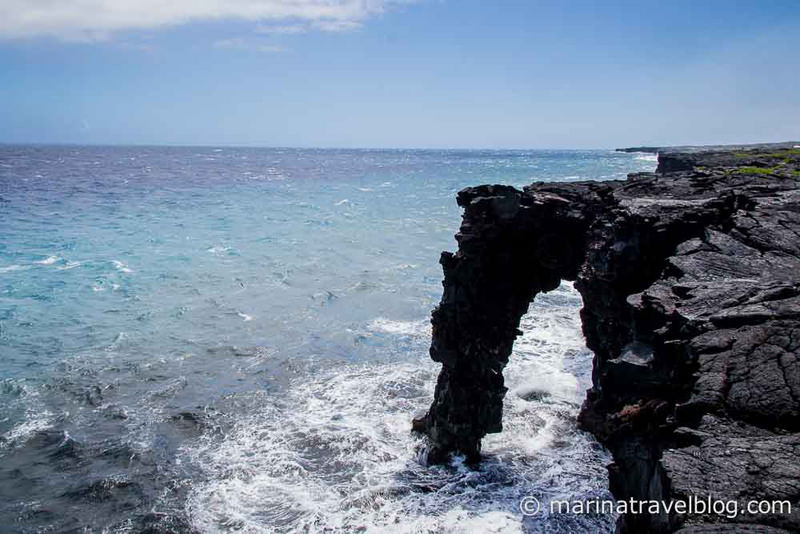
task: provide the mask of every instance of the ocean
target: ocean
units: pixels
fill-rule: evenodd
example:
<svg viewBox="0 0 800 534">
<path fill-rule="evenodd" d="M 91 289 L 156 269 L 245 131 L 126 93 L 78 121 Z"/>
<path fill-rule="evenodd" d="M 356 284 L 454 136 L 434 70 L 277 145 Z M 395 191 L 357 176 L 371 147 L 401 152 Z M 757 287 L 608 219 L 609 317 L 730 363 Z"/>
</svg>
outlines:
<svg viewBox="0 0 800 534">
<path fill-rule="evenodd" d="M 522 186 L 531 182 L 622 179 L 629 172 L 654 170 L 655 157 L 606 151 L 370 150 L 162 147 L 0 146 L 0 532 L 243 532 L 509 532 L 587 533 L 613 532 L 614 516 L 548 514 L 549 499 L 606 498 L 608 453 L 574 423 L 591 376 L 591 357 L 580 332 L 580 297 L 568 282 L 536 299 L 525 318 L 506 374 L 507 386 L 503 432 L 485 438 L 481 467 L 470 470 L 458 457 L 448 466 L 425 467 L 417 460 L 421 439 L 410 433 L 410 421 L 430 405 L 438 367 L 429 359 L 430 313 L 442 294 L 439 252 L 453 249 L 461 215 L 454 198 L 460 188 L 489 182 Z M 525 495 L 545 503 L 539 515 L 523 517 L 518 504 Z"/>
</svg>

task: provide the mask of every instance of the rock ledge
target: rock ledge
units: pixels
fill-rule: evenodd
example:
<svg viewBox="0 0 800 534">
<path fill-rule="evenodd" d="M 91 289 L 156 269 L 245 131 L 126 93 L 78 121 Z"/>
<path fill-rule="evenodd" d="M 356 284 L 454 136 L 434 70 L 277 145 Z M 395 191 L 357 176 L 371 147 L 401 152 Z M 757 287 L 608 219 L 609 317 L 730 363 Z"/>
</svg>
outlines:
<svg viewBox="0 0 800 534">
<path fill-rule="evenodd" d="M 792 512 L 727 517 L 714 514 L 621 516 L 619 532 L 800 532 L 800 174 L 800 149 L 770 148 L 661 153 L 657 173 L 632 173 L 625 182 L 532 183 L 521 191 L 507 186 L 487 185 L 461 190 L 457 199 L 464 212 L 456 253 L 442 253 L 444 294 L 433 314 L 432 359 L 443 364 L 430 410 L 412 426 L 428 436 L 427 461 L 444 462 L 454 451 L 478 462 L 482 436 L 502 430 L 503 375 L 522 316 L 537 293 L 555 289 L 562 280 L 574 280 L 585 302 L 581 314 L 587 345 L 594 353 L 593 383 L 580 414 L 580 424 L 611 450 L 610 488 L 617 499 L 684 500 L 695 497 L 735 500 L 742 511 L 750 499 L 791 501 Z"/>
</svg>

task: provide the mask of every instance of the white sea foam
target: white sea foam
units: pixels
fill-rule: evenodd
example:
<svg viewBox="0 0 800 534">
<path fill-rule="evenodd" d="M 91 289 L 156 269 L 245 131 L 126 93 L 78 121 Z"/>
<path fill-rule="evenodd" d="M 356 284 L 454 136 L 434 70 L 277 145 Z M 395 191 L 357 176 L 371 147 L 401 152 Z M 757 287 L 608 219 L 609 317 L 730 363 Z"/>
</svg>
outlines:
<svg viewBox="0 0 800 534">
<path fill-rule="evenodd" d="M 56 266 L 56 269 L 61 270 L 69 270 L 77 267 L 81 265 L 82 263 L 83 262 L 75 261 L 67 261 L 67 263 L 63 265 L 60 265 Z"/>
<path fill-rule="evenodd" d="M 267 168 L 266 171 L 268 177 L 267 179 L 271 181 L 280 181 L 285 180 L 289 177 L 284 172 L 279 169 L 275 168 Z"/>
<path fill-rule="evenodd" d="M 579 318 L 575 311 L 581 298 L 570 284 L 563 284 L 561 294 L 569 299 L 564 305 L 548 307 L 547 313 L 526 315 L 522 318 L 520 328 L 524 334 L 515 341 L 514 354 L 504 372 L 509 393 L 505 401 L 504 429 L 524 438 L 516 445 L 521 449 L 533 455 L 546 448 L 573 423 L 562 416 L 565 412 L 575 415 L 583 394 L 579 380 L 571 371 L 565 368 L 565 357 L 583 352 L 586 359 L 591 358 L 586 352 L 584 339 L 581 334 Z M 483 446 L 487 448 L 498 447 L 501 451 L 507 446 L 501 434 L 488 436 Z M 538 421 L 533 421 L 529 416 L 532 403 L 545 402 L 554 410 L 537 411 Z"/>
<path fill-rule="evenodd" d="M 194 461 L 206 467 L 211 477 L 208 483 L 194 485 L 188 506 L 196 527 L 207 532 L 223 531 L 226 525 L 237 524 L 246 532 L 318 530 L 319 522 L 335 528 L 354 528 L 358 523 L 380 525 L 387 518 L 375 517 L 374 509 L 396 485 L 391 480 L 394 470 L 401 470 L 414 455 L 415 439 L 408 435 L 408 411 L 431 394 L 424 385 L 430 382 L 430 365 L 426 371 L 415 364 L 391 369 L 356 367 L 341 370 L 304 383 L 292 384 L 288 399 L 262 398 L 257 403 L 263 408 L 238 422 L 223 444 L 210 443 L 189 453 Z"/>
<path fill-rule="evenodd" d="M 186 507 L 195 528 L 204 532 L 300 532 L 480 532 L 513 533 L 532 530 L 517 508 L 522 497 L 533 493 L 545 499 L 603 491 L 606 455 L 592 444 L 592 439 L 574 428 L 579 396 L 576 378 L 563 368 L 572 348 L 584 351 L 577 318 L 576 293 L 568 286 L 559 291 L 565 303 L 542 316 L 527 315 L 522 326 L 526 332 L 505 373 L 513 392 L 530 386 L 548 391 L 542 401 L 509 394 L 504 406 L 504 432 L 484 439 L 485 460 L 479 470 L 471 470 L 456 460 L 448 467 L 426 467 L 416 461 L 421 439 L 409 433 L 410 416 L 427 408 L 432 397 L 438 367 L 425 357 L 403 362 L 341 366 L 309 376 L 300 376 L 280 395 L 257 392 L 235 401 L 235 405 L 253 407 L 236 416 L 222 441 L 209 433 L 200 444 L 183 449 L 184 457 L 206 474 L 192 485 Z M 427 321 L 395 321 L 379 317 L 368 328 L 396 335 L 429 335 Z M 547 522 L 551 532 L 600 532 L 613 530 L 613 517 L 602 526 L 594 517 L 581 526 L 571 517 L 572 524 L 559 528 Z M 591 368 L 588 359 L 580 365 Z"/>
<path fill-rule="evenodd" d="M 16 271 L 25 270 L 29 268 L 29 266 L 20 265 L 16 264 L 14 264 L 4 267 L 0 267 L 0 272 L 11 272 Z"/>
<path fill-rule="evenodd" d="M 51 265 L 55 263 L 60 260 L 61 260 L 61 258 L 57 256 L 49 256 L 49 257 L 43 260 L 38 261 L 34 262 L 41 265 Z"/>
<path fill-rule="evenodd" d="M 117 349 L 121 346 L 126 343 L 130 336 L 125 332 L 118 332 L 115 336 L 111 344 L 107 348 L 107 350 L 113 350 Z"/>
<path fill-rule="evenodd" d="M 658 155 L 656 154 L 640 154 L 634 157 L 634 159 L 641 161 L 656 162 L 658 161 Z"/>
<path fill-rule="evenodd" d="M 247 322 L 252 320 L 254 318 L 253 317 L 247 314 L 241 312 L 237 312 L 237 314 L 243 321 Z"/>
<path fill-rule="evenodd" d="M 24 408 L 23 415 L 10 430 L 0 436 L 0 450 L 8 447 L 12 447 L 25 442 L 35 433 L 50 428 L 54 422 L 54 415 L 44 407 L 40 399 L 40 392 L 36 387 L 32 387 L 24 382 L 11 379 L 0 380 L 0 392 L 11 395 L 12 399 L 5 405 L 6 413 L 10 412 L 20 403 Z M 4 402 L 8 399 L 4 398 Z"/>
<path fill-rule="evenodd" d="M 370 330 L 392 334 L 406 336 L 421 336 L 430 335 L 431 329 L 429 320 L 417 321 L 397 321 L 380 317 L 370 322 L 369 326 Z"/>
<path fill-rule="evenodd" d="M 227 252 L 230 251 L 230 247 L 218 245 L 214 245 L 216 246 L 209 247 L 206 251 L 217 256 L 222 255 Z"/>
<path fill-rule="evenodd" d="M 34 402 L 28 408 L 24 419 L 3 435 L 0 441 L 0 451 L 5 447 L 12 446 L 23 443 L 36 433 L 48 429 L 53 425 L 54 415 L 50 411 L 43 409 Z"/>
<path fill-rule="evenodd" d="M 132 273 L 133 271 L 124 263 L 118 260 L 112 260 L 112 263 L 117 270 L 123 273 Z"/>
<path fill-rule="evenodd" d="M 349 199 L 344 199 L 335 203 L 336 206 L 339 206 L 350 203 Z"/>
</svg>

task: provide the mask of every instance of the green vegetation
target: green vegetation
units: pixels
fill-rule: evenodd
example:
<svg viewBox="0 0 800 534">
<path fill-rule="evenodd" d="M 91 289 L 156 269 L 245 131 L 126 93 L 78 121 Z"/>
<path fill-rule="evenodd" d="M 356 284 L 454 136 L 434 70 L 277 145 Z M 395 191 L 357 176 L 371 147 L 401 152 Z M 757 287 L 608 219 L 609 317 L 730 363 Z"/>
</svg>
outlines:
<svg viewBox="0 0 800 534">
<path fill-rule="evenodd" d="M 765 152 L 758 152 L 758 150 L 741 151 L 732 153 L 738 158 L 746 158 L 751 161 L 743 161 L 740 163 L 754 163 L 755 165 L 744 165 L 737 167 L 730 167 L 725 171 L 725 175 L 729 175 L 733 173 L 757 175 L 768 175 L 800 177 L 800 170 L 796 170 L 800 160 L 800 148 L 788 148 Z M 767 162 L 772 163 L 771 167 L 756 166 Z"/>
<path fill-rule="evenodd" d="M 800 156 L 800 149 L 796 148 L 788 148 L 786 149 L 782 149 L 774 152 L 760 153 L 754 151 L 752 152 L 736 152 L 734 153 L 736 157 L 744 158 L 755 157 L 767 157 L 782 158 L 787 162 L 791 160 L 791 156 Z"/>
<path fill-rule="evenodd" d="M 768 174 L 772 174 L 778 171 L 780 167 L 765 168 L 750 166 L 744 166 L 737 169 L 740 172 L 752 174 L 760 174 L 764 175 Z"/>
<path fill-rule="evenodd" d="M 736 172 L 760 175 L 785 175 L 790 174 L 794 176 L 800 176 L 800 170 L 790 170 L 782 165 L 767 168 L 748 166 L 739 167 L 731 170 Z"/>
</svg>

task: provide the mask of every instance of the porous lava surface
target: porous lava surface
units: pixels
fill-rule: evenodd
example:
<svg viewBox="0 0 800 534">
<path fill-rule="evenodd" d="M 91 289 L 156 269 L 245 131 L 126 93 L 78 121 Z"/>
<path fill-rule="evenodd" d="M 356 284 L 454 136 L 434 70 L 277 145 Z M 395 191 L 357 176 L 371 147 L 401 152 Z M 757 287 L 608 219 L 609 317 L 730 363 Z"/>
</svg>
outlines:
<svg viewBox="0 0 800 534">
<path fill-rule="evenodd" d="M 427 461 L 444 462 L 453 453 L 464 454 L 470 462 L 480 461 L 480 441 L 486 434 L 502 431 L 503 375 L 522 317 L 537 294 L 555 289 L 563 279 L 573 281 L 583 298 L 582 323 L 587 345 L 594 353 L 593 381 L 578 421 L 612 452 L 614 462 L 609 467 L 610 488 L 617 499 L 684 500 L 695 497 L 738 501 L 742 512 L 750 500 L 790 500 L 793 512 L 757 514 L 740 513 L 735 519 L 714 513 L 685 515 L 673 513 L 625 515 L 619 519 L 618 531 L 634 533 L 800 532 L 800 188 L 800 149 L 773 148 L 660 153 L 657 172 L 631 174 L 626 181 L 555 183 L 535 183 L 520 190 L 508 186 L 486 185 L 461 190 L 457 199 L 464 212 L 456 253 L 443 252 L 444 294 L 432 315 L 433 335 L 430 356 L 443 365 L 429 412 L 413 422 L 414 430 L 428 435 Z"/>
</svg>

